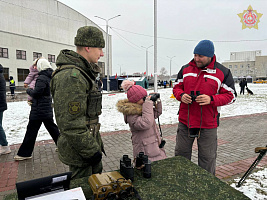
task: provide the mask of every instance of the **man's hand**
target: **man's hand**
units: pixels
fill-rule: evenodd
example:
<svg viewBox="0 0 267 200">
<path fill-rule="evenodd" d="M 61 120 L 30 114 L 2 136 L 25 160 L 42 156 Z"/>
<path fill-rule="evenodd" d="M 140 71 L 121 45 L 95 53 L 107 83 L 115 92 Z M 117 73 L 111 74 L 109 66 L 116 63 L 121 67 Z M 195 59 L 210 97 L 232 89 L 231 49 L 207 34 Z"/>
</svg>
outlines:
<svg viewBox="0 0 267 200">
<path fill-rule="evenodd" d="M 27 88 L 28 86 L 28 84 L 24 83 L 24 88 Z"/>
<path fill-rule="evenodd" d="M 188 94 L 184 93 L 182 96 L 181 100 L 183 103 L 190 104 L 192 101 L 191 95 L 190 97 Z"/>
<path fill-rule="evenodd" d="M 211 97 L 207 95 L 203 94 L 196 97 L 196 102 L 200 104 L 198 105 L 206 105 L 210 104 L 211 100 Z"/>
</svg>

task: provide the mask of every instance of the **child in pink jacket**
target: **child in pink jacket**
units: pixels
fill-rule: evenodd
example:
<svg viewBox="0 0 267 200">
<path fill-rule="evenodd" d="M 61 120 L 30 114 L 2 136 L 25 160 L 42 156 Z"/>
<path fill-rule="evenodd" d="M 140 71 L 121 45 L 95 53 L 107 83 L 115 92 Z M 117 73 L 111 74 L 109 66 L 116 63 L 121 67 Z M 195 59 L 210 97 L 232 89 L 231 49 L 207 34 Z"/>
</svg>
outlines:
<svg viewBox="0 0 267 200">
<path fill-rule="evenodd" d="M 162 105 L 160 99 L 154 102 L 150 100 L 150 96 L 147 96 L 147 91 L 142 87 L 138 85 L 134 85 L 134 82 L 128 80 L 124 80 L 121 86 L 127 93 L 127 99 L 121 100 L 116 104 L 118 111 L 124 114 L 125 123 L 129 125 L 132 135 L 133 155 L 135 159 L 140 152 L 144 152 L 145 155 L 147 155 L 150 161 L 155 161 L 167 158 L 164 148 L 160 148 L 161 139 L 157 125 L 155 119 L 159 117 L 162 113 Z"/>
<path fill-rule="evenodd" d="M 29 68 L 30 72 L 26 78 L 24 82 L 24 88 L 30 88 L 34 89 L 37 77 L 38 77 L 38 73 L 39 73 L 37 69 L 37 62 L 38 60 L 36 59 L 31 67 Z M 28 95 L 28 104 L 31 105 L 32 103 L 32 97 Z"/>
</svg>

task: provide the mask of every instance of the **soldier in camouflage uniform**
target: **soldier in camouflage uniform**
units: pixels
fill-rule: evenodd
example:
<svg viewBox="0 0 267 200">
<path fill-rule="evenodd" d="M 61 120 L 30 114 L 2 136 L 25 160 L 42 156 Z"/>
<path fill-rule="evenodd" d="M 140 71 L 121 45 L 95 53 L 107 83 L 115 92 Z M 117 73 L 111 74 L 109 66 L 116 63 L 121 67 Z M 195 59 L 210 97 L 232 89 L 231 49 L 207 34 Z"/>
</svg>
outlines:
<svg viewBox="0 0 267 200">
<path fill-rule="evenodd" d="M 100 72 L 100 68 L 96 64 L 99 58 L 104 56 L 102 48 L 106 47 L 102 32 L 95 27 L 89 26 L 85 26 L 78 29 L 77 34 L 75 38 L 76 52 L 66 49 L 61 51 L 57 58 L 56 62 L 57 68 L 54 73 L 51 82 L 51 91 L 54 102 L 55 117 L 60 131 L 60 136 L 57 142 L 59 159 L 65 164 L 70 166 L 69 167 L 72 172 L 72 179 L 79 178 L 102 172 L 102 152 L 104 153 L 103 143 L 99 132 L 100 124 L 98 121 L 102 106 L 102 95 L 95 82 L 96 78 Z"/>
</svg>

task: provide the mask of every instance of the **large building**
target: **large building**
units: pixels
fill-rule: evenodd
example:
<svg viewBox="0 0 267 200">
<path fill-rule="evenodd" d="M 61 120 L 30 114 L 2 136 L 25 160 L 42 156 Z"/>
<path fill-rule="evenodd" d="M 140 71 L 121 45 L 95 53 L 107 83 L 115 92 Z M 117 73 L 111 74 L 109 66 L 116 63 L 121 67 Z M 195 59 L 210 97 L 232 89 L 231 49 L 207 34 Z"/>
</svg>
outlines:
<svg viewBox="0 0 267 200">
<path fill-rule="evenodd" d="M 25 79 L 29 72 L 29 68 L 35 59 L 42 56 L 49 60 L 54 68 L 57 55 L 58 55 L 61 49 L 68 49 L 75 50 L 74 39 L 78 28 L 86 25 L 98 27 L 103 33 L 106 41 L 106 32 L 85 16 L 56 0 L 6 0 L 4 1 L 0 1 L 1 10 L 0 15 L 0 62 L 4 68 L 4 75 L 6 80 L 9 81 L 9 76 L 13 76 L 17 86 L 22 86 Z M 105 65 L 106 57 L 106 48 L 103 49 L 105 56 L 101 58 L 98 63 L 102 70 L 101 77 L 104 77 L 107 72 Z M 111 55 L 111 35 L 109 38 L 110 43 L 109 54 Z M 108 70 L 111 72 L 112 67 L 111 63 Z M 109 64 L 111 61 L 111 57 L 109 55 Z"/>
<path fill-rule="evenodd" d="M 242 77 L 252 78 L 253 80 L 262 79 L 266 79 L 267 77 L 267 56 L 262 56 L 261 53 L 261 49 L 256 51 L 232 52 L 230 54 L 230 60 L 222 63 L 225 66 L 230 69 L 235 79 L 239 79 Z"/>
</svg>

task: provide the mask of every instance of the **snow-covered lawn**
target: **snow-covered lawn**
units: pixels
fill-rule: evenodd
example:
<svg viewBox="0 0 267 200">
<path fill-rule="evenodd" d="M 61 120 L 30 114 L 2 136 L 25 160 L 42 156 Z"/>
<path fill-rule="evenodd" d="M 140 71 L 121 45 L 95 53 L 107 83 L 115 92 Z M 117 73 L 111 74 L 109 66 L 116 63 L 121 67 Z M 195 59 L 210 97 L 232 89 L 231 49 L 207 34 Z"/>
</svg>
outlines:
<svg viewBox="0 0 267 200">
<path fill-rule="evenodd" d="M 226 117 L 230 116 L 243 115 L 257 113 L 267 112 L 267 84 L 249 84 L 248 86 L 254 93 L 254 95 L 238 95 L 236 102 L 230 105 L 224 106 L 221 107 L 221 117 Z M 30 107 L 25 100 L 21 102 L 12 102 L 8 103 L 8 110 L 4 111 L 3 122 L 3 126 L 5 130 L 9 144 L 21 143 L 25 134 L 29 115 L 30 111 Z M 107 94 L 103 93 L 102 113 L 100 116 L 101 129 L 99 130 L 102 132 L 107 132 L 121 130 L 129 130 L 128 124 L 124 124 L 123 115 L 116 110 L 116 104 L 119 99 L 123 99 L 127 97 L 125 93 L 121 93 Z M 172 88 L 168 88 L 164 89 L 157 89 L 161 97 L 163 108 L 163 113 L 160 117 L 161 124 L 172 124 L 177 123 L 178 119 L 177 113 L 179 108 L 179 102 L 175 99 L 170 98 L 172 94 Z M 39 132 L 37 140 L 51 139 L 43 124 Z M 236 84 L 236 89 L 239 94 L 240 89 L 238 84 Z M 148 92 L 153 92 L 153 90 L 148 90 Z"/>
<path fill-rule="evenodd" d="M 240 191 L 250 198 L 253 199 L 262 200 L 266 200 L 267 198 L 267 168 L 262 168 L 262 169 L 256 172 L 251 174 L 245 181 L 241 187 L 236 187 L 236 184 L 239 182 L 240 178 L 234 179 L 234 183 L 231 184 L 232 187 Z"/>
<path fill-rule="evenodd" d="M 254 95 L 247 95 L 247 91 L 245 95 L 239 95 L 240 88 L 238 84 L 236 84 L 236 88 L 238 95 L 236 102 L 230 105 L 223 106 L 221 110 L 221 117 L 224 117 L 257 113 L 267 112 L 267 84 L 248 84 L 248 86 L 254 93 Z M 8 110 L 4 112 L 3 121 L 3 126 L 5 130 L 9 144 L 22 143 L 26 130 L 30 109 L 26 101 L 21 102 L 16 102 L 8 103 Z M 100 117 L 101 128 L 101 132 L 107 132 L 121 130 L 129 130 L 129 126 L 124 123 L 123 115 L 116 110 L 116 104 L 118 100 L 126 98 L 126 93 L 115 93 L 113 94 L 103 94 L 102 113 Z M 252 199 L 267 199 L 267 170 L 266 168 L 249 176 L 244 185 L 240 188 L 236 188 Z M 175 99 L 170 98 L 172 94 L 172 88 L 167 88 L 165 89 L 158 89 L 163 105 L 163 113 L 160 118 L 161 124 L 172 124 L 177 123 L 177 114 L 179 107 L 179 102 Z M 42 140 L 51 139 L 43 124 L 38 134 L 37 140 Z M 235 187 L 235 183 L 230 186 Z M 153 92 L 153 90 L 149 90 L 148 92 Z M 236 182 L 240 181 L 236 178 Z"/>
</svg>

